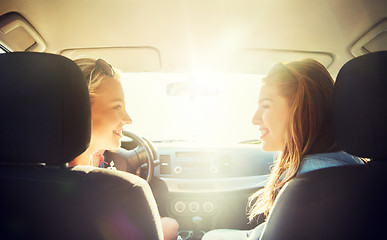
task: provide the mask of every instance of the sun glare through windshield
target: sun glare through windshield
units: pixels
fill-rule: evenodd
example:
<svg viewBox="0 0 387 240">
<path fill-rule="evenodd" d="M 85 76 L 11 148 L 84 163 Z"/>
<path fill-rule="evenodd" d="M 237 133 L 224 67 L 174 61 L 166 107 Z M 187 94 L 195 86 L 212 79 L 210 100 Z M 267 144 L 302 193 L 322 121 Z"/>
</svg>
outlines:
<svg viewBox="0 0 387 240">
<path fill-rule="evenodd" d="M 197 75 L 173 73 L 125 73 L 122 77 L 122 82 L 126 97 L 127 111 L 133 120 L 132 124 L 126 127 L 127 130 L 132 131 L 153 141 L 176 142 L 184 141 L 217 144 L 236 143 L 257 138 L 259 129 L 251 124 L 251 119 L 256 109 L 261 75 L 248 74 L 203 74 Z"/>
</svg>

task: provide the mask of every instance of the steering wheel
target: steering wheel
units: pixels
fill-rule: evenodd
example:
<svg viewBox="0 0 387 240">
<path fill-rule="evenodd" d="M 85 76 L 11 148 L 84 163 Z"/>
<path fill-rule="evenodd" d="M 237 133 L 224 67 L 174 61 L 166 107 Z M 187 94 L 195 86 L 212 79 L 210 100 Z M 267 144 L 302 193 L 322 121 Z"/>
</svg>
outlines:
<svg viewBox="0 0 387 240">
<path fill-rule="evenodd" d="M 154 167 L 160 164 L 160 162 L 157 158 L 157 155 L 154 147 L 151 142 L 131 132 L 123 130 L 123 135 L 131 139 L 133 141 L 129 141 L 121 140 L 121 147 L 116 151 L 105 151 L 105 159 L 109 162 L 113 161 L 115 167 L 119 170 L 126 171 L 137 175 L 142 177 L 149 183 L 153 175 Z"/>
</svg>

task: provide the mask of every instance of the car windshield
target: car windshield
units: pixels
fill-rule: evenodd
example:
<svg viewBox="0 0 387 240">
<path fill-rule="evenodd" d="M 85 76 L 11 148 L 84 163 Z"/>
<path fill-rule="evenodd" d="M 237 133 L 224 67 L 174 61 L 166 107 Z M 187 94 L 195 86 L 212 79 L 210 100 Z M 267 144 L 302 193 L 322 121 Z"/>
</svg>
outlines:
<svg viewBox="0 0 387 240">
<path fill-rule="evenodd" d="M 156 73 L 125 73 L 121 75 L 126 98 L 127 111 L 133 120 L 132 124 L 126 126 L 126 130 L 134 132 L 155 142 L 172 143 L 199 143 L 219 145 L 242 143 L 255 143 L 258 136 L 258 128 L 252 125 L 251 120 L 256 109 L 261 76 L 256 74 L 210 74 Z"/>
</svg>

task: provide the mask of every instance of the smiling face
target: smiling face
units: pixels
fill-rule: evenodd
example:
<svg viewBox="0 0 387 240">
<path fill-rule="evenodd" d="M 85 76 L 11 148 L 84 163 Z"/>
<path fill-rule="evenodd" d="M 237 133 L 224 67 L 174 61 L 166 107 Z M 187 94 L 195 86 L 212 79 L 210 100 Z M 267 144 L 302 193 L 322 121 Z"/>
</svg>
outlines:
<svg viewBox="0 0 387 240">
<path fill-rule="evenodd" d="M 283 151 L 285 144 L 285 136 L 288 130 L 288 122 L 290 114 L 290 107 L 288 99 L 284 96 L 280 95 L 278 87 L 273 86 L 265 84 L 263 84 L 260 91 L 258 104 L 258 108 L 252 119 L 252 124 L 259 126 L 260 134 L 260 138 L 262 141 L 261 146 L 262 150 L 267 151 Z"/>
<path fill-rule="evenodd" d="M 102 81 L 91 100 L 92 122 L 92 127 L 90 147 L 97 151 L 102 150 L 117 150 L 120 146 L 120 140 L 122 136 L 122 132 L 123 126 L 132 122 L 132 121 L 125 109 L 124 95 L 121 84 L 118 80 L 106 76 Z"/>
</svg>

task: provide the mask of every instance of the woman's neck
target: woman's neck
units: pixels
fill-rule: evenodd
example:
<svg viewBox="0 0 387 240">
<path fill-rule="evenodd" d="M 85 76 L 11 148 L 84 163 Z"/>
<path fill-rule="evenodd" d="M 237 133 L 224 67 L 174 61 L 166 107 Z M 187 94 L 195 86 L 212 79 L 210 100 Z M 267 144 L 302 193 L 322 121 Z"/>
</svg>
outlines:
<svg viewBox="0 0 387 240">
<path fill-rule="evenodd" d="M 73 167 L 79 165 L 89 165 L 97 167 L 99 163 L 99 159 L 94 159 L 93 154 L 98 151 L 94 149 L 89 147 L 87 150 L 70 162 L 68 164 L 69 167 Z"/>
</svg>

